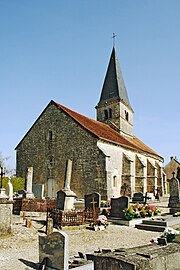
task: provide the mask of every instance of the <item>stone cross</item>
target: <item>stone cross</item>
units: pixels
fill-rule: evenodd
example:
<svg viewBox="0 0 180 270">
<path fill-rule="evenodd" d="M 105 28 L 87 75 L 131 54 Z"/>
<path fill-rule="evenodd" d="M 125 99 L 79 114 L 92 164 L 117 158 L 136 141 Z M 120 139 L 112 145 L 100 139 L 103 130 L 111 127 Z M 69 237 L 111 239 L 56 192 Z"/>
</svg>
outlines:
<svg viewBox="0 0 180 270">
<path fill-rule="evenodd" d="M 69 158 L 67 161 L 66 168 L 66 173 L 65 177 L 64 190 L 70 190 L 71 177 L 72 173 L 72 162 Z"/>
<path fill-rule="evenodd" d="M 32 188 L 33 172 L 33 167 L 29 167 L 27 168 L 26 183 L 26 193 L 27 191 L 26 196 L 28 198 L 33 198 L 34 196 L 32 192 Z"/>
</svg>

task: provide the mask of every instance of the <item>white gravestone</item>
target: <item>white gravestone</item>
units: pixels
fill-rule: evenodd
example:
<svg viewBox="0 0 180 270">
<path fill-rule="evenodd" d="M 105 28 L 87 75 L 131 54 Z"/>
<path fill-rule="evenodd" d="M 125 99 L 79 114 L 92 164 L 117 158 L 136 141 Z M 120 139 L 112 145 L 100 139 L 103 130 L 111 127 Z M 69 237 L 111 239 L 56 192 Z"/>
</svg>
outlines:
<svg viewBox="0 0 180 270">
<path fill-rule="evenodd" d="M 34 198 L 34 195 L 32 191 L 32 187 L 33 173 L 33 167 L 29 167 L 27 168 L 26 183 L 26 198 Z"/>
<path fill-rule="evenodd" d="M 7 185 L 6 186 L 6 194 L 9 198 L 9 200 L 13 200 L 13 186 L 9 178 Z"/>
<path fill-rule="evenodd" d="M 71 160 L 67 160 L 66 169 L 66 173 L 65 177 L 64 188 L 58 192 L 57 193 L 57 207 L 58 209 L 67 211 L 75 209 L 74 208 L 74 202 L 76 195 L 70 188 L 71 177 L 72 173 L 72 162 Z"/>
</svg>

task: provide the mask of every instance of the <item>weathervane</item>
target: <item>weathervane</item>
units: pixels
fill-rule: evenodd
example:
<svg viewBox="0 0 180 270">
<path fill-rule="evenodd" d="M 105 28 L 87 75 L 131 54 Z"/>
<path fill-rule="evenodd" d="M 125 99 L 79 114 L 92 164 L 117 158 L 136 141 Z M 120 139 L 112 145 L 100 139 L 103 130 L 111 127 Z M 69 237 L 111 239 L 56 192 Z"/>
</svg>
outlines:
<svg viewBox="0 0 180 270">
<path fill-rule="evenodd" d="M 115 47 L 115 39 L 117 35 L 116 35 L 114 32 L 112 37 L 113 39 L 113 47 Z"/>
</svg>

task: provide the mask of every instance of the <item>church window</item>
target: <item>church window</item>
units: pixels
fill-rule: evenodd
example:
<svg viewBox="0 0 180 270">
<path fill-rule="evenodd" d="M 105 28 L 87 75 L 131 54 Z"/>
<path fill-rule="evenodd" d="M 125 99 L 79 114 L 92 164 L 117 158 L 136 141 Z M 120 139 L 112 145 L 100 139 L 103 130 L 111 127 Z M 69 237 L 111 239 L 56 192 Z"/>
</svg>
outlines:
<svg viewBox="0 0 180 270">
<path fill-rule="evenodd" d="M 113 187 L 117 187 L 117 176 L 113 176 Z"/>
<path fill-rule="evenodd" d="M 104 110 L 104 116 L 105 120 L 108 119 L 108 110 Z"/>
<path fill-rule="evenodd" d="M 125 109 L 125 118 L 128 122 L 129 118 L 129 114 Z"/>
<path fill-rule="evenodd" d="M 109 118 L 112 118 L 112 109 L 110 107 L 109 112 Z"/>
<path fill-rule="evenodd" d="M 53 135 L 51 129 L 49 132 L 49 141 L 52 141 Z"/>
</svg>

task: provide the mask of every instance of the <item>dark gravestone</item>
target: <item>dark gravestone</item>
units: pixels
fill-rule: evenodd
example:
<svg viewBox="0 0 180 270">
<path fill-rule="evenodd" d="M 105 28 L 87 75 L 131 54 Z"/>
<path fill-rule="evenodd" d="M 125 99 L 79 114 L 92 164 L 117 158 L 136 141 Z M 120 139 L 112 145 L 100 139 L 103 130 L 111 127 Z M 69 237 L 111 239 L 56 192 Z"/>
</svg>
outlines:
<svg viewBox="0 0 180 270">
<path fill-rule="evenodd" d="M 41 265 L 44 261 L 46 266 L 54 269 L 63 270 L 68 270 L 68 236 L 63 232 L 55 232 L 46 236 L 39 236 L 39 259 Z"/>
<path fill-rule="evenodd" d="M 56 208 L 62 210 L 64 210 L 64 208 L 66 193 L 63 191 L 61 190 L 57 192 L 57 197 Z"/>
<path fill-rule="evenodd" d="M 138 193 L 134 193 L 133 195 L 132 202 L 144 202 L 144 197 L 143 193 L 139 192 Z"/>
<path fill-rule="evenodd" d="M 179 180 L 175 178 L 172 178 L 169 182 L 170 188 L 170 192 L 169 205 L 167 206 L 171 207 L 175 206 L 178 202 L 179 204 L 180 197 L 180 193 Z"/>
<path fill-rule="evenodd" d="M 101 195 L 99 193 L 95 192 L 96 193 L 87 194 L 84 196 L 85 202 L 85 206 L 86 210 L 88 208 L 100 208 L 101 200 Z"/>
<path fill-rule="evenodd" d="M 36 199 L 37 198 L 44 198 L 44 184 L 33 184 L 32 187 L 32 191 Z"/>
<path fill-rule="evenodd" d="M 110 217 L 120 218 L 124 218 L 124 210 L 128 208 L 129 206 L 129 197 L 125 196 L 121 196 L 123 197 L 115 198 L 111 198 L 111 206 Z"/>
</svg>

